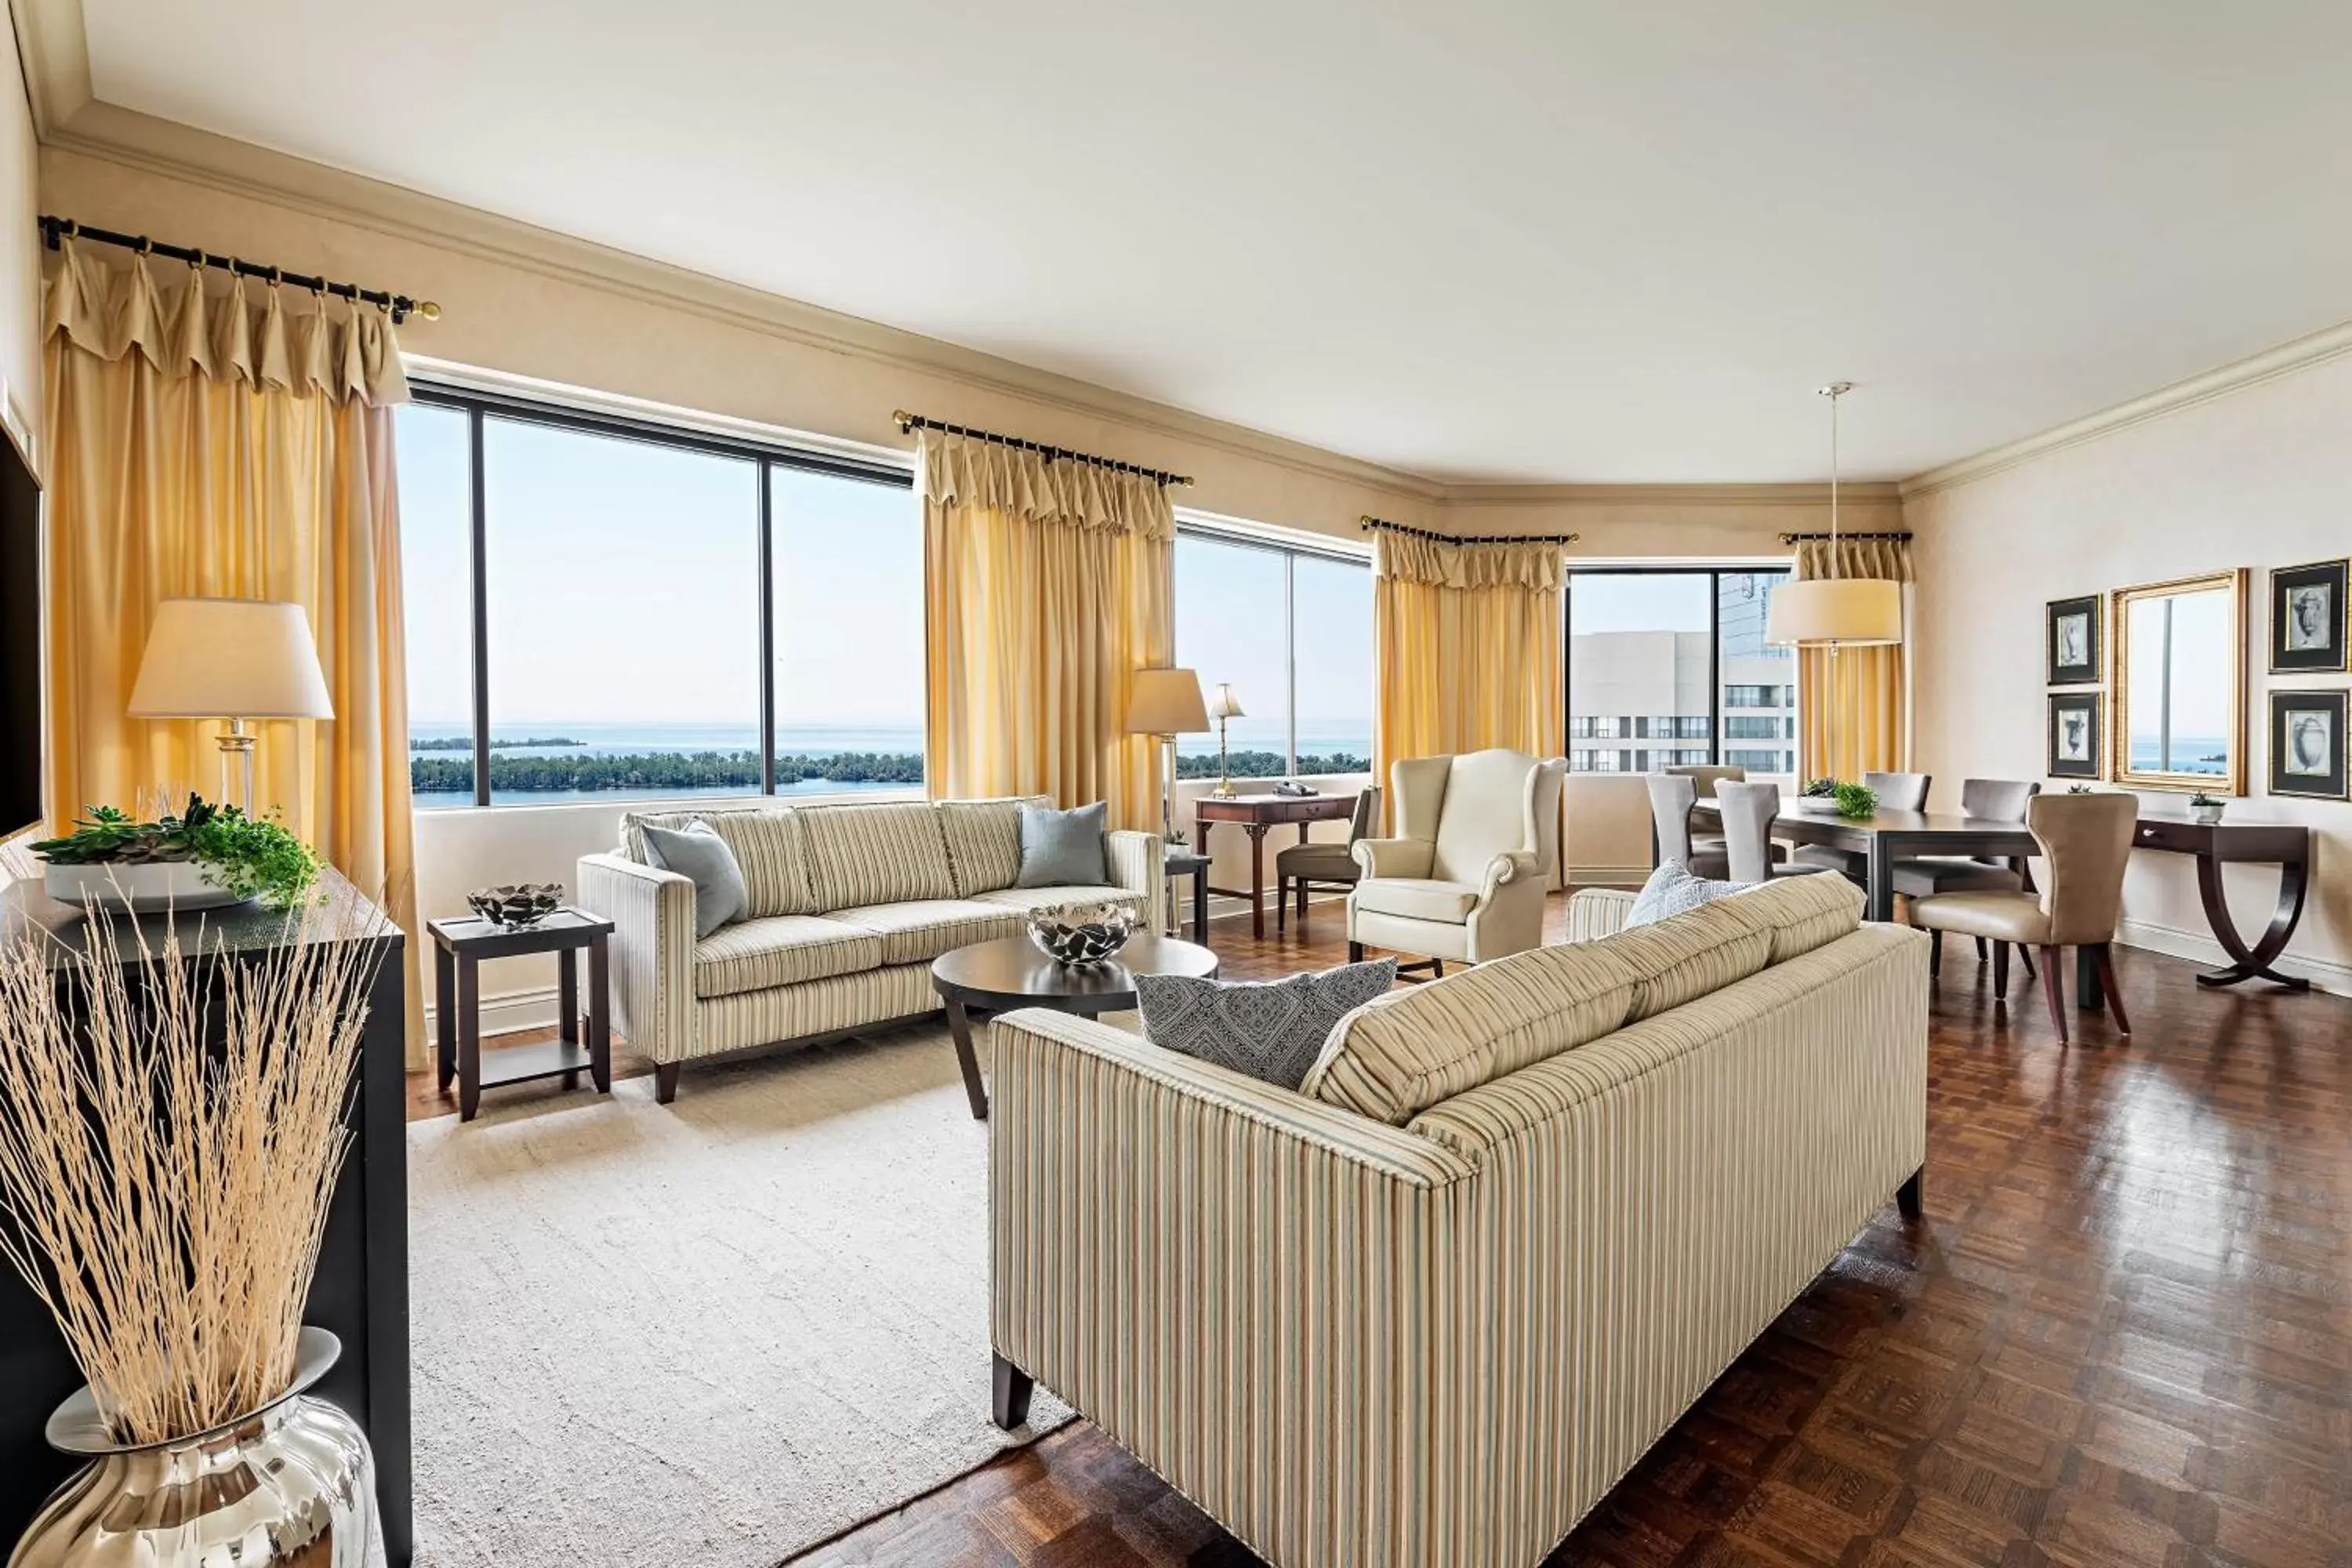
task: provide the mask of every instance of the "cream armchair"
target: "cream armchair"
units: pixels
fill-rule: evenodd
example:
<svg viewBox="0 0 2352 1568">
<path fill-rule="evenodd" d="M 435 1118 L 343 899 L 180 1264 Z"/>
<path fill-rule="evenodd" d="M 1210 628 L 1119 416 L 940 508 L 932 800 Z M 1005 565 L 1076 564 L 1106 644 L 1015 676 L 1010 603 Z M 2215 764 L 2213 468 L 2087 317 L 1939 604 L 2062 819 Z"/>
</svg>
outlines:
<svg viewBox="0 0 2352 1568">
<path fill-rule="evenodd" d="M 1403 760 L 1391 766 L 1398 837 L 1360 839 L 1352 848 L 1362 877 L 1349 900 L 1349 956 L 1360 959 L 1367 944 L 1424 956 L 1440 975 L 1444 959 L 1482 962 L 1540 946 L 1548 869 L 1557 856 L 1559 805 L 1568 763 L 1496 748 L 1469 754 Z"/>
</svg>

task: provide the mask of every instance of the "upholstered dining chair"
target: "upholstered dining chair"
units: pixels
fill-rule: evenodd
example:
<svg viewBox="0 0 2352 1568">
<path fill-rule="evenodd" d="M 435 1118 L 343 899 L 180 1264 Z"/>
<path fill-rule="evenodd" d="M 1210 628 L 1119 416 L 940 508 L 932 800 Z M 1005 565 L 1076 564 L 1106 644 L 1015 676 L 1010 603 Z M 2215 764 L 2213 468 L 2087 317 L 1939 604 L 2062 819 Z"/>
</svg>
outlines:
<svg viewBox="0 0 2352 1568">
<path fill-rule="evenodd" d="M 1919 811 L 1926 809 L 1933 776 L 1926 773 L 1894 772 L 1864 772 L 1862 782 L 1874 794 L 1879 808 L 1885 810 Z M 1858 883 L 1866 881 L 1867 857 L 1853 851 L 1823 845 L 1801 846 L 1791 859 L 1811 869 L 1833 870 Z"/>
<path fill-rule="evenodd" d="M 2107 1005 L 2121 1034 L 2132 1032 L 2108 951 L 2120 916 L 2121 888 L 2137 827 L 2138 799 L 2126 792 L 2035 796 L 2029 800 L 2024 822 L 2038 844 L 2048 886 L 2038 894 L 2018 891 L 1958 891 L 1919 898 L 1911 904 L 1912 923 L 1927 930 L 1938 949 L 1944 931 L 2042 950 L 2041 981 L 2051 1016 L 2062 1044 L 2069 1038 L 2061 949 L 2074 945 L 2092 952 Z M 1994 961 L 1995 998 L 2006 1000 L 2006 948 L 1996 946 Z"/>
<path fill-rule="evenodd" d="M 1352 854 L 1353 844 L 1368 836 L 1378 818 L 1382 792 L 1378 786 L 1368 786 L 1358 794 L 1345 842 L 1307 842 L 1286 847 L 1276 855 L 1278 933 L 1286 929 L 1291 894 L 1295 884 L 1298 914 L 1304 930 L 1307 919 L 1309 893 L 1312 889 L 1351 890 L 1360 876 Z"/>
<path fill-rule="evenodd" d="M 1781 865 L 1774 855 L 1769 829 L 1780 810 L 1780 792 L 1778 784 L 1768 782 L 1725 781 L 1717 785 L 1717 800 L 1725 832 L 1728 879 L 1738 882 L 1758 883 L 1780 876 L 1811 874 L 1835 869 L 1793 860 Z"/>
<path fill-rule="evenodd" d="M 1893 868 L 1894 891 L 1910 900 L 1943 893 L 1967 891 L 2017 892 L 2032 890 L 2030 876 L 2021 862 L 1980 858 L 1946 857 L 1898 860 Z M 2039 782 L 1970 778 L 1963 781 L 1961 795 L 1962 814 L 1969 817 L 2023 823 L 2029 802 L 2041 793 Z M 1988 961 L 1988 940 L 1979 936 L 1975 943 L 1979 965 Z M 2029 977 L 2035 973 L 2030 948 L 2020 951 Z"/>
<path fill-rule="evenodd" d="M 1360 876 L 1349 900 L 1349 958 L 1360 959 L 1366 944 L 1424 956 L 1430 971 L 1442 976 L 1444 959 L 1479 962 L 1540 946 L 1548 870 L 1557 858 L 1560 798 L 1568 765 L 1565 758 L 1540 759 L 1505 748 L 1465 754 L 1400 760 L 1391 765 L 1390 786 L 1396 816 L 1396 837 L 1360 838 L 1351 847 Z"/>
<path fill-rule="evenodd" d="M 1680 862 L 1695 875 L 1718 879 L 1728 878 L 1727 860 L 1720 836 L 1709 841 L 1694 840 L 1690 828 L 1690 813 L 1698 795 L 1696 782 L 1688 774 L 1670 772 L 1643 774 L 1650 802 L 1659 863 Z"/>
<path fill-rule="evenodd" d="M 1694 782 L 1698 798 L 1713 799 L 1717 784 L 1727 781 L 1745 782 L 1747 769 L 1741 766 L 1700 764 L 1683 764 L 1665 767 L 1660 771 L 1667 774 L 1690 778 Z M 1692 854 L 1719 858 L 1724 851 L 1724 840 L 1720 833 L 1693 835 L 1690 845 Z M 1696 871 L 1700 875 L 1720 876 L 1718 872 Z"/>
</svg>

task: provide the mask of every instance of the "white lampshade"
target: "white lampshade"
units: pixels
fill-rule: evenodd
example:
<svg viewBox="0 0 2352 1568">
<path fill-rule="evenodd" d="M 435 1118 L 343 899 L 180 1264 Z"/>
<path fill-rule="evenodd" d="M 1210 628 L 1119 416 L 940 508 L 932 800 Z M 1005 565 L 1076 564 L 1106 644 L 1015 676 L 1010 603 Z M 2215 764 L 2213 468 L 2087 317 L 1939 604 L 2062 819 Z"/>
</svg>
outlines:
<svg viewBox="0 0 2352 1568">
<path fill-rule="evenodd" d="M 128 710 L 135 718 L 331 719 L 334 712 L 305 611 L 299 604 L 216 598 L 164 599 L 156 608 Z"/>
<path fill-rule="evenodd" d="M 1213 719 L 1224 720 L 1246 716 L 1234 688 L 1228 683 L 1218 683 L 1209 700 L 1208 716 Z"/>
<path fill-rule="evenodd" d="M 1143 668 L 1132 672 L 1125 727 L 1130 734 L 1172 735 L 1207 731 L 1210 724 L 1197 675 L 1192 669 L 1181 668 Z"/>
<path fill-rule="evenodd" d="M 1898 582 L 1884 579 L 1834 578 L 1789 581 L 1771 590 L 1764 641 L 1773 646 L 1870 645 L 1900 643 L 1903 637 L 1901 587 Z"/>
</svg>

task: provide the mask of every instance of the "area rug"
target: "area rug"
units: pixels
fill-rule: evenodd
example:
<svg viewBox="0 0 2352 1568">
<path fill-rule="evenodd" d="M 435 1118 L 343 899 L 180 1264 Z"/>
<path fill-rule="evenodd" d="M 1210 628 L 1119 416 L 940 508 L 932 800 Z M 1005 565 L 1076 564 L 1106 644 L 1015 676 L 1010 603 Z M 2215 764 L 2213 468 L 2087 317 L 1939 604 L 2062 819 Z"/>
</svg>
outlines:
<svg viewBox="0 0 2352 1568">
<path fill-rule="evenodd" d="M 409 1130 L 417 1538 L 423 1568 L 627 1563 L 762 1568 L 1055 1429 L 1070 1413 L 1040 1390 L 1026 1429 L 1005 1435 L 989 1421 L 985 1126 L 971 1120 L 944 1029 L 924 1029 L 688 1072 L 673 1106 L 655 1104 L 651 1079 L 623 1081 L 609 1098 L 580 1092 L 419 1123 Z"/>
</svg>

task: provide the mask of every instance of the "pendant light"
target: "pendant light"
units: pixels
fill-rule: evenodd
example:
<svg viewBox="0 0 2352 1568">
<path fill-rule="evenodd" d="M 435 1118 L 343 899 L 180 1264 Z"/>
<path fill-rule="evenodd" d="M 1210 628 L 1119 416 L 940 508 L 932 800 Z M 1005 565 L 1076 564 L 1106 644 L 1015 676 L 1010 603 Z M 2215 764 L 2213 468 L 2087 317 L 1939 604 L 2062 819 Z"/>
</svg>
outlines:
<svg viewBox="0 0 2352 1568">
<path fill-rule="evenodd" d="M 1839 502 L 1838 402 L 1853 387 L 1843 380 L 1817 389 L 1831 404 L 1831 516 L 1828 577 L 1786 582 L 1772 591 L 1764 641 L 1772 646 L 1829 647 L 1896 644 L 1902 640 L 1901 585 L 1893 580 L 1842 577 L 1838 546 Z"/>
</svg>

